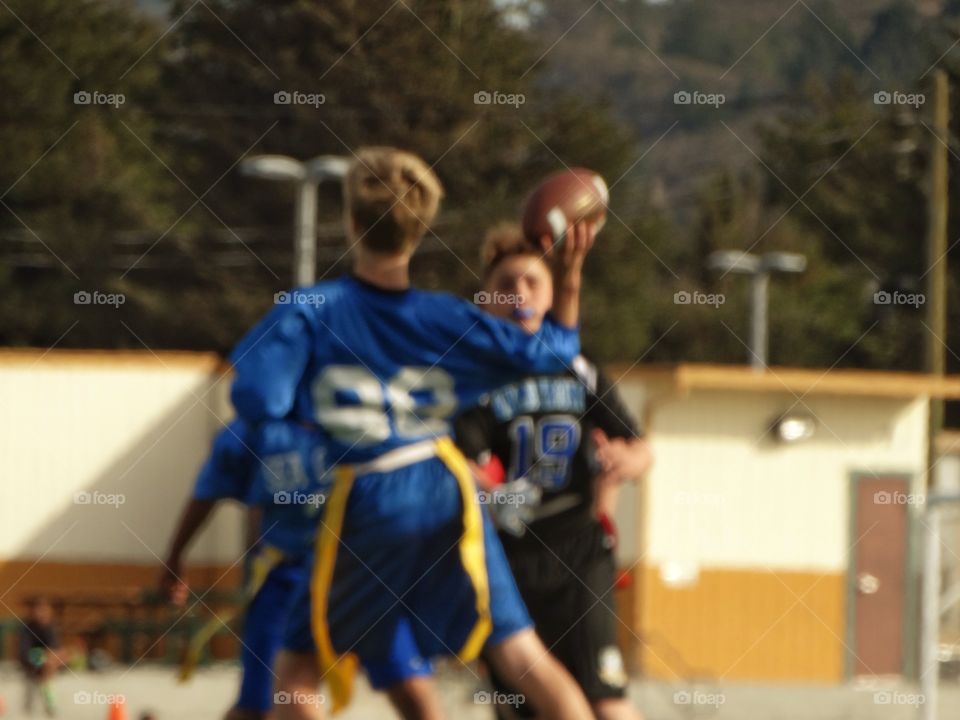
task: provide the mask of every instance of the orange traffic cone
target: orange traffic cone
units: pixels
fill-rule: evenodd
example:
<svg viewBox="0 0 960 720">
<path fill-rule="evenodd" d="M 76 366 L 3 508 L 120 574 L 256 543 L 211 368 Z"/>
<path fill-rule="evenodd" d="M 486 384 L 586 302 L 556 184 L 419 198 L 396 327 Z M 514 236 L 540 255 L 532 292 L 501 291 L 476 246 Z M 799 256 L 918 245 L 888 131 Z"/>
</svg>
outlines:
<svg viewBox="0 0 960 720">
<path fill-rule="evenodd" d="M 124 699 L 119 699 L 111 704 L 108 713 L 107 720 L 128 720 L 126 710 Z"/>
</svg>

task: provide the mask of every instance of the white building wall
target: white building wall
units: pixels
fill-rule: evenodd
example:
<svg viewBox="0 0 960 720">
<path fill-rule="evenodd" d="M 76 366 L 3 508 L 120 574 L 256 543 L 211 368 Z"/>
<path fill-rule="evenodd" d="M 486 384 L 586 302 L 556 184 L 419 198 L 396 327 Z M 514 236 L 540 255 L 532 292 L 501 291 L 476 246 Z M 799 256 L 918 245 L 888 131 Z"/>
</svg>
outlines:
<svg viewBox="0 0 960 720">
<path fill-rule="evenodd" d="M 0 507 L 0 560 L 42 558 L 47 561 L 154 562 L 164 553 L 174 525 L 213 436 L 230 410 L 226 399 L 229 377 L 216 384 L 220 363 L 214 355 L 171 353 L 36 353 L 0 352 Z M 195 543 L 189 559 L 202 562 L 230 562 L 241 550 L 241 514 L 237 508 L 223 508 Z"/>
</svg>

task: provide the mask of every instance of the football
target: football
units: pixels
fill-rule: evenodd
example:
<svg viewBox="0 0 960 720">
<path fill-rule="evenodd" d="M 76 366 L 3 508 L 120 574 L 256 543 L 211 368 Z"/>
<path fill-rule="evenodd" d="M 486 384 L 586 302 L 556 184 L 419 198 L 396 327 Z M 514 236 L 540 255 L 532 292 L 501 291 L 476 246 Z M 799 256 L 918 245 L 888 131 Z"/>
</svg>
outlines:
<svg viewBox="0 0 960 720">
<path fill-rule="evenodd" d="M 552 236 L 554 244 L 562 241 L 568 226 L 580 221 L 594 222 L 598 232 L 605 221 L 609 197 L 608 187 L 604 179 L 596 172 L 582 168 L 574 168 L 557 172 L 547 177 L 531 192 L 525 203 L 522 223 L 524 233 L 529 240 L 537 244 L 544 235 Z"/>
</svg>

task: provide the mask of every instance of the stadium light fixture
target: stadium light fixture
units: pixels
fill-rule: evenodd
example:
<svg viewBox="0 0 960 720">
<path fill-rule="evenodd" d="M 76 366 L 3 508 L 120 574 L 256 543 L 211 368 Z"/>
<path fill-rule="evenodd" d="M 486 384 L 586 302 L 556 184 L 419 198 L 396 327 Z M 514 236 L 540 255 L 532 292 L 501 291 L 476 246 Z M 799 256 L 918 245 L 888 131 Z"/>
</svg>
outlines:
<svg viewBox="0 0 960 720">
<path fill-rule="evenodd" d="M 346 158 L 338 156 L 320 156 L 304 162 L 282 155 L 259 155 L 244 159 L 240 165 L 240 170 L 245 176 L 274 181 L 297 183 L 297 194 L 295 210 L 293 273 L 295 286 L 311 285 L 315 280 L 316 274 L 317 196 L 317 188 L 321 182 L 342 180 L 350 164 Z"/>
<path fill-rule="evenodd" d="M 768 353 L 768 290 L 770 275 L 775 272 L 788 273 L 800 273 L 806 269 L 806 257 L 800 254 L 784 252 L 770 252 L 759 256 L 740 251 L 715 251 L 707 257 L 707 268 L 724 273 L 745 274 L 751 276 L 751 310 L 750 359 L 751 365 L 756 371 L 766 368 Z"/>
</svg>

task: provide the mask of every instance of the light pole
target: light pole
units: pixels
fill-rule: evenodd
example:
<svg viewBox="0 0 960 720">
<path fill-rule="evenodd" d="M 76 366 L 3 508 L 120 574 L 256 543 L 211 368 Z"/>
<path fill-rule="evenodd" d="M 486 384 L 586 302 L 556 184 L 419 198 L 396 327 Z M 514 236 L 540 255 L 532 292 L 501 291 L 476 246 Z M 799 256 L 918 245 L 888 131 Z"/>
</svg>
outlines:
<svg viewBox="0 0 960 720">
<path fill-rule="evenodd" d="M 710 269 L 730 273 L 746 274 L 751 276 L 751 327 L 750 340 L 751 366 L 758 371 L 766 368 L 768 355 L 768 294 L 770 274 L 774 272 L 793 273 L 803 272 L 806 267 L 806 257 L 799 254 L 783 252 L 770 252 L 759 256 L 740 251 L 715 251 L 708 256 L 707 264 Z"/>
<path fill-rule="evenodd" d="M 317 190 L 321 181 L 342 180 L 349 166 L 347 158 L 336 156 L 320 156 L 303 163 L 291 157 L 279 155 L 260 155 L 244 159 L 239 166 L 243 175 L 269 180 L 298 183 L 295 210 L 293 272 L 295 286 L 311 285 L 315 281 L 316 269 Z"/>
</svg>

